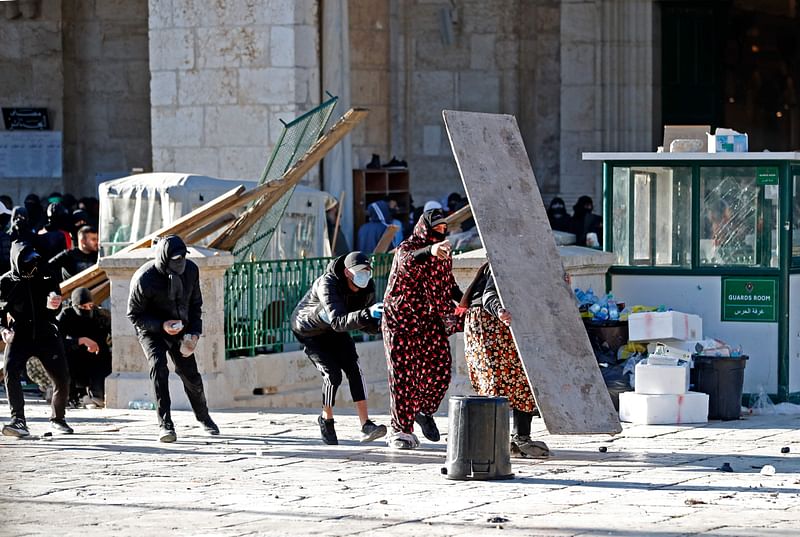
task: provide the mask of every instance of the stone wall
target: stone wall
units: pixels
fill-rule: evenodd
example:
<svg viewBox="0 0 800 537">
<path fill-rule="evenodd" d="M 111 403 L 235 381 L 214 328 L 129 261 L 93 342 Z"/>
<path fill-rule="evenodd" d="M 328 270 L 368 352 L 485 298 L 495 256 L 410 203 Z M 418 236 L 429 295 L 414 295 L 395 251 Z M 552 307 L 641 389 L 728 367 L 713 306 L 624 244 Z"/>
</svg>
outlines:
<svg viewBox="0 0 800 537">
<path fill-rule="evenodd" d="M 133 168 L 142 168 L 147 172 L 151 167 L 149 75 L 147 31 L 148 9 L 147 0 L 63 0 L 64 120 L 64 149 L 65 189 L 79 195 L 96 195 L 96 173 L 126 175 Z"/>
<path fill-rule="evenodd" d="M 189 172 L 220 177 L 258 179 L 282 128 L 279 120 L 289 121 L 320 103 L 318 5 L 314 0 L 176 0 L 169 2 L 150 0 L 149 32 L 151 81 L 153 168 L 159 171 Z"/>
<path fill-rule="evenodd" d="M 353 166 L 361 169 L 370 161 L 372 153 L 380 155 L 383 163 L 391 158 L 391 143 L 394 136 L 390 114 L 391 97 L 390 92 L 390 21 L 388 0 L 349 0 L 348 5 L 351 52 L 351 99 L 353 106 L 370 108 L 370 113 L 366 121 L 355 129 L 352 134 Z"/>
<path fill-rule="evenodd" d="M 64 126 L 64 111 L 62 46 L 61 31 L 62 18 L 61 9 L 62 0 L 44 0 L 32 3 L 0 2 L 0 107 L 47 107 L 52 130 L 61 131 Z M 62 178 L 2 178 L 2 193 L 11 195 L 16 203 L 21 203 L 25 196 L 32 192 L 43 195 L 62 188 Z M 6 129 L 0 120 L 0 130 Z"/>
</svg>

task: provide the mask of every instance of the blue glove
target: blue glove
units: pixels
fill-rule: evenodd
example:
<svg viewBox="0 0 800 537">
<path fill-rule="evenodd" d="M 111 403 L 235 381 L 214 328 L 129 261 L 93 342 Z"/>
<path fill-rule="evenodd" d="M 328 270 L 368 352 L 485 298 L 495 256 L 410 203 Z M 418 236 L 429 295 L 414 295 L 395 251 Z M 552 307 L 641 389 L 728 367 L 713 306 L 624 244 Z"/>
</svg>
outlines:
<svg viewBox="0 0 800 537">
<path fill-rule="evenodd" d="M 383 303 L 379 302 L 369 307 L 369 312 L 371 316 L 376 319 L 381 319 L 383 312 Z"/>
</svg>

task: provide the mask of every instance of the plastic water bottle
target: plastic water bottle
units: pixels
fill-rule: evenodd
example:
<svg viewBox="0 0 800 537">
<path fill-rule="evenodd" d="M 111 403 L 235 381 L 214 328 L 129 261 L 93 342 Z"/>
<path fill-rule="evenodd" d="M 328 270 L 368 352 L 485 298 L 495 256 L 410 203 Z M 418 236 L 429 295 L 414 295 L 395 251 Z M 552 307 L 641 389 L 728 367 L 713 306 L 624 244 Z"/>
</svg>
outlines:
<svg viewBox="0 0 800 537">
<path fill-rule="evenodd" d="M 152 401 L 142 400 L 133 400 L 128 403 L 128 409 L 143 410 L 155 410 L 155 405 Z"/>
<path fill-rule="evenodd" d="M 614 299 L 613 294 L 609 293 L 607 297 L 608 310 L 609 314 L 609 320 L 614 321 L 618 321 L 620 317 L 620 313 L 616 302 Z"/>
</svg>

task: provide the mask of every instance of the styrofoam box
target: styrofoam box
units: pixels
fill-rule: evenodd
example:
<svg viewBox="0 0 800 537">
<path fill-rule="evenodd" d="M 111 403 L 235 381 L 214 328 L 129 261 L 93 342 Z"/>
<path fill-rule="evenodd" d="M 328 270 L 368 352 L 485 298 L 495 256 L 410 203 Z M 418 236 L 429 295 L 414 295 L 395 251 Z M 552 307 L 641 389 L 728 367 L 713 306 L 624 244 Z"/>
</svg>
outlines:
<svg viewBox="0 0 800 537">
<path fill-rule="evenodd" d="M 691 355 L 697 352 L 696 347 L 697 343 L 702 343 L 702 340 L 689 340 L 667 339 L 660 339 L 660 340 L 649 342 L 647 346 L 648 353 L 653 354 L 658 343 L 665 345 L 665 354 L 669 356 L 674 356 L 680 359 L 686 360 L 691 359 Z"/>
<path fill-rule="evenodd" d="M 668 365 L 655 365 L 642 363 L 638 363 L 635 368 L 635 392 L 641 394 L 684 394 L 688 391 L 689 385 L 689 371 L 688 362 L 685 366 L 679 365 L 672 366 Z"/>
<path fill-rule="evenodd" d="M 664 394 L 658 395 L 641 394 L 632 392 L 624 392 L 619 394 L 619 414 L 621 421 L 639 424 L 658 424 L 662 425 L 673 424 L 704 423 L 708 422 L 708 409 L 709 395 L 692 391 L 681 395 Z"/>
<path fill-rule="evenodd" d="M 666 312 L 647 312 L 631 314 L 628 319 L 629 341 L 653 341 L 665 339 L 694 340 L 702 339 L 702 320 L 699 316 L 675 311 Z"/>
</svg>

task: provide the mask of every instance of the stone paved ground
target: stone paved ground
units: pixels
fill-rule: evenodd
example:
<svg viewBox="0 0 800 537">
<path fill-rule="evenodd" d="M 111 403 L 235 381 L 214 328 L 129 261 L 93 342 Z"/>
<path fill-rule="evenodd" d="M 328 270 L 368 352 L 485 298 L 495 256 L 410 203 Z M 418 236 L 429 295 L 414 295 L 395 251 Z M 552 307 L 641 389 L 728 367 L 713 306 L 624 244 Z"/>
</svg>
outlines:
<svg viewBox="0 0 800 537">
<path fill-rule="evenodd" d="M 616 438 L 597 436 L 547 437 L 540 419 L 533 423 L 555 453 L 549 461 L 514 460 L 515 480 L 484 482 L 447 481 L 440 474 L 447 446 L 426 442 L 415 452 L 394 452 L 379 443 L 364 446 L 348 438 L 356 435 L 355 416 L 343 414 L 337 422 L 341 445 L 332 448 L 319 443 L 314 411 L 226 411 L 213 413 L 224 434 L 213 438 L 203 436 L 189 412 L 175 412 L 179 441 L 171 445 L 155 442 L 154 411 L 74 410 L 67 415 L 77 434 L 48 440 L 38 436 L 47 430 L 47 409 L 43 404 L 28 402 L 29 425 L 34 436 L 31 440 L 0 439 L 0 535 L 119 536 L 382 535 L 659 536 L 688 535 L 797 537 L 800 530 L 800 416 L 751 417 L 735 422 L 713 422 L 704 426 L 629 426 Z M 775 476 L 762 476 L 758 470 L 768 463 L 777 469 Z M 716 469 L 728 461 L 735 473 L 723 473 Z M 9 417 L 3 400 L 0 419 Z M 446 429 L 446 417 L 437 418 L 441 428 Z M 781 447 L 790 447 L 790 454 L 781 454 Z M 386 413 L 375 416 L 386 423 Z"/>
</svg>

